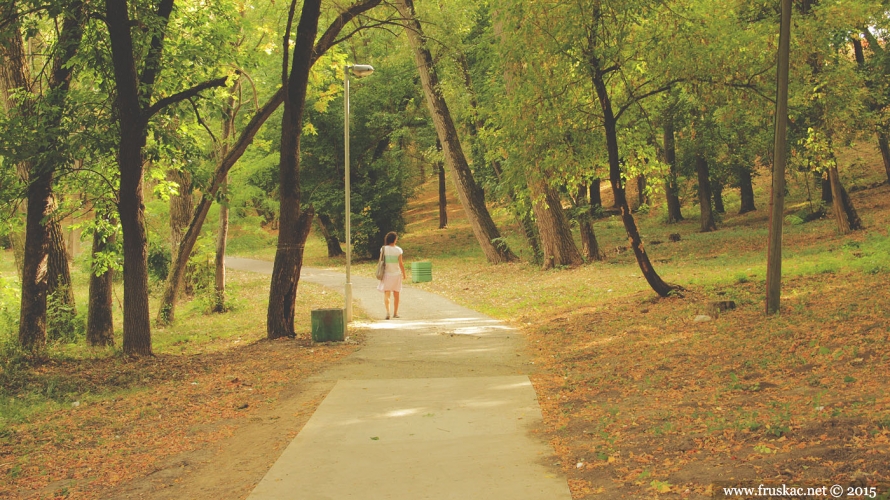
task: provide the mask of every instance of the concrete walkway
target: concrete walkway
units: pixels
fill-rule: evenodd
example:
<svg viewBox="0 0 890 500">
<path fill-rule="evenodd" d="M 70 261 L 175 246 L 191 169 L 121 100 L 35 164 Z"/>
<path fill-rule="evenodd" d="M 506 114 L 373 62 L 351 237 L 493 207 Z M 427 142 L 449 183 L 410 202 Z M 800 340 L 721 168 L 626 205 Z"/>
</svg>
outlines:
<svg viewBox="0 0 890 500">
<path fill-rule="evenodd" d="M 376 290 L 376 280 L 353 276 L 353 294 L 357 304 L 375 320 L 361 325 L 370 331 L 362 348 L 315 378 L 335 383 L 330 393 L 248 498 L 252 500 L 281 499 L 515 499 L 570 500 L 568 487 L 543 436 L 537 433 L 543 423 L 536 395 L 527 374 L 531 366 L 523 353 L 523 336 L 508 326 L 428 292 L 407 286 L 402 290 L 401 319 L 384 320 L 382 294 Z M 345 276 L 339 272 L 303 267 L 301 280 L 320 284 L 342 293 Z M 272 263 L 227 257 L 227 268 L 271 274 Z"/>
</svg>

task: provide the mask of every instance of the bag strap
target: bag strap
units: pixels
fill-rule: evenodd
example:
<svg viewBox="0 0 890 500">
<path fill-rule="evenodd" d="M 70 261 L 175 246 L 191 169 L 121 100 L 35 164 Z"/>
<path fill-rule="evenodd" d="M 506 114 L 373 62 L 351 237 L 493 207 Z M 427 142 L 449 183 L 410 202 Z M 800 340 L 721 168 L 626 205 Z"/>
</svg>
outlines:
<svg viewBox="0 0 890 500">
<path fill-rule="evenodd" d="M 380 261 L 385 261 L 384 254 L 385 256 L 384 251 L 385 246 L 382 246 L 380 252 Z"/>
</svg>

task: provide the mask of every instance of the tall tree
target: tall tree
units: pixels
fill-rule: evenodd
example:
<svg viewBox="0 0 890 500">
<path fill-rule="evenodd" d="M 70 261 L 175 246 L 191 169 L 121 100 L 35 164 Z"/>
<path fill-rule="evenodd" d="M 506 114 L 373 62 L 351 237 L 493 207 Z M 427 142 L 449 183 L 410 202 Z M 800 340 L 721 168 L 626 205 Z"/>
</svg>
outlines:
<svg viewBox="0 0 890 500">
<path fill-rule="evenodd" d="M 188 260 L 201 232 L 208 213 L 221 188 L 226 182 L 229 172 L 245 152 L 265 123 L 281 105 L 284 101 L 285 87 L 281 87 L 261 106 L 257 109 L 248 122 L 241 130 L 236 141 L 232 144 L 227 153 L 217 164 L 209 184 L 197 205 L 191 222 L 180 244 L 178 251 L 174 253 L 158 313 L 157 320 L 160 325 L 174 321 L 178 291 L 182 285 Z M 338 37 L 341 31 L 355 19 L 380 3 L 380 0 L 372 0 L 358 2 L 338 14 L 315 44 L 312 56 L 310 67 L 333 46 L 340 41 Z"/>
<path fill-rule="evenodd" d="M 105 17 L 111 48 L 111 58 L 116 89 L 115 104 L 118 139 L 117 161 L 120 172 L 120 186 L 118 208 L 123 237 L 124 271 L 124 311 L 123 350 L 126 355 L 152 355 L 151 330 L 148 307 L 148 283 L 147 246 L 143 197 L 144 154 L 143 149 L 146 144 L 149 119 L 167 106 L 195 96 L 205 89 L 226 85 L 227 76 L 202 83 L 152 103 L 156 82 L 162 66 L 162 57 L 168 22 L 172 13 L 174 0 L 161 0 L 153 17 L 145 23 L 152 26 L 141 73 L 136 69 L 139 65 L 131 27 L 134 21 L 131 17 L 127 0 L 105 0 Z"/>
<path fill-rule="evenodd" d="M 89 291 L 89 302 L 87 324 L 87 343 L 92 346 L 106 346 L 114 344 L 113 310 L 113 275 L 115 268 L 114 256 L 116 252 L 117 224 L 108 207 L 97 207 L 96 216 L 93 227 Z"/>
<path fill-rule="evenodd" d="M 439 78 L 425 37 L 423 28 L 417 18 L 412 0 L 398 0 L 397 7 L 403 16 L 409 42 L 412 48 L 429 109 L 440 141 L 442 145 L 446 163 L 458 192 L 459 198 L 473 230 L 476 239 L 490 263 L 513 262 L 517 258 L 504 242 L 485 204 L 484 195 L 475 180 L 463 151 L 451 113 L 439 86 Z"/>
<path fill-rule="evenodd" d="M 785 177 L 787 141 L 786 131 L 788 116 L 788 102 L 792 0 L 783 0 L 777 63 L 776 94 L 775 135 L 773 175 L 770 209 L 769 241 L 767 267 L 766 314 L 779 312 L 781 295 L 782 233 L 782 225 L 784 217 Z"/>
<path fill-rule="evenodd" d="M 321 0 L 305 0 L 301 9 L 289 72 L 287 68 L 287 52 L 285 51 L 285 70 L 282 75 L 284 90 L 284 111 L 282 120 L 279 171 L 280 217 L 281 221 L 276 254 L 273 267 L 267 316 L 267 338 L 272 339 L 288 336 L 294 337 L 294 309 L 303 255 L 303 248 L 311 226 L 313 211 L 302 206 L 302 194 L 300 180 L 300 146 L 309 76 L 312 66 L 322 52 L 316 48 L 316 39 L 321 8 Z M 348 21 L 378 5 L 381 0 L 365 0 L 354 5 L 347 10 L 348 16 L 341 15 L 326 32 L 319 43 L 323 47 L 330 47 L 337 34 Z M 296 7 L 296 1 L 291 6 L 291 19 Z M 289 41 L 289 35 L 285 35 L 285 46 Z"/>
<path fill-rule="evenodd" d="M 0 9 L 0 18 L 9 22 L 0 51 L 0 59 L 3 63 L 2 79 L 6 93 L 15 87 L 25 92 L 17 111 L 20 119 L 40 122 L 26 128 L 36 130 L 37 137 L 28 137 L 28 143 L 35 146 L 36 150 L 22 144 L 19 153 L 31 157 L 18 159 L 20 175 L 27 183 L 27 211 L 22 271 L 22 297 L 18 339 L 21 345 L 29 349 L 39 349 L 46 341 L 46 302 L 51 284 L 62 291 L 64 302 L 73 304 L 68 263 L 60 227 L 56 219 L 53 183 L 56 171 L 67 161 L 63 122 L 73 71 L 72 61 L 80 47 L 86 17 L 83 2 L 76 0 L 61 6 L 61 28 L 49 62 L 51 67 L 45 93 L 41 96 L 36 95 L 29 77 L 29 66 L 24 49 L 20 28 L 20 16 L 16 2 L 8 1 Z"/>
</svg>

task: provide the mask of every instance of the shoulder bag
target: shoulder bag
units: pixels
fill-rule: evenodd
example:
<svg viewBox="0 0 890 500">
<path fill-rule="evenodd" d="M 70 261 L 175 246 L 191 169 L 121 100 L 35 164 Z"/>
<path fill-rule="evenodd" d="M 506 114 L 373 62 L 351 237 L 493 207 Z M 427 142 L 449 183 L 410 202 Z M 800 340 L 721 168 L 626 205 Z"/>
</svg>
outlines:
<svg viewBox="0 0 890 500">
<path fill-rule="evenodd" d="M 382 280 L 384 278 L 385 270 L 385 263 L 384 248 L 386 247 L 381 247 L 380 254 L 380 259 L 379 259 L 375 275 L 378 280 Z"/>
</svg>

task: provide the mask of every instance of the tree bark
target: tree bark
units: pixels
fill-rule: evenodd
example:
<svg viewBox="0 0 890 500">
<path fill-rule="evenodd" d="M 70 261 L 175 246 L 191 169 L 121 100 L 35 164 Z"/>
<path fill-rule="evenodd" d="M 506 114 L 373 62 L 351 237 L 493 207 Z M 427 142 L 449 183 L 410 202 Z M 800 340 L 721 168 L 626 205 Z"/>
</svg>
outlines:
<svg viewBox="0 0 890 500">
<path fill-rule="evenodd" d="M 318 226 L 326 242 L 328 253 L 328 257 L 337 257 L 345 254 L 344 253 L 339 240 L 334 233 L 334 224 L 330 217 L 326 214 L 319 213 L 317 217 Z"/>
<path fill-rule="evenodd" d="M 823 174 L 819 174 L 819 178 L 821 181 L 821 200 L 825 205 L 829 205 L 833 203 L 832 187 L 828 171 Z"/>
<path fill-rule="evenodd" d="M 787 157 L 788 91 L 789 85 L 790 47 L 792 0 L 781 0 L 782 11 L 778 52 L 776 80 L 777 91 L 774 133 L 773 162 L 771 192 L 769 211 L 769 241 L 768 245 L 765 313 L 770 314 L 778 312 L 780 308 L 782 272 L 782 246 L 785 192 L 785 176 Z M 809 0 L 803 0 L 803 7 L 808 9 Z"/>
<path fill-rule="evenodd" d="M 628 205 L 624 187 L 622 183 L 621 168 L 617 129 L 617 123 L 601 63 L 597 57 L 589 54 L 590 73 L 591 79 L 598 98 L 603 117 L 610 171 L 610 181 L 615 198 L 616 204 L 619 208 L 630 245 L 633 250 L 642 273 L 653 290 L 660 296 L 664 297 L 681 287 L 664 282 L 654 269 L 644 248 L 643 243 L 634 219 Z"/>
<path fill-rule="evenodd" d="M 227 311 L 226 300 L 226 273 L 225 260 L 227 245 L 227 239 L 229 227 L 229 206 L 228 185 L 226 176 L 219 191 L 220 203 L 219 220 L 215 256 L 215 276 L 213 312 L 221 313 Z M 234 123 L 237 113 L 235 102 L 236 95 L 240 93 L 240 79 L 235 82 L 229 93 L 224 113 L 222 137 L 220 142 L 217 157 L 224 158 L 228 153 L 230 139 L 234 132 Z M 179 246 L 173 249 L 174 255 L 178 250 Z"/>
<path fill-rule="evenodd" d="M 711 182 L 711 187 L 712 195 L 714 202 L 714 209 L 716 213 L 723 214 L 725 213 L 725 209 L 722 195 L 724 186 L 722 182 L 718 179 L 714 178 Z"/>
<path fill-rule="evenodd" d="M 829 168 L 829 180 L 831 187 L 833 202 L 833 210 L 838 227 L 838 231 L 842 234 L 849 234 L 855 230 L 863 229 L 862 223 L 853 205 L 851 200 L 839 179 L 839 174 L 836 167 Z"/>
<path fill-rule="evenodd" d="M 89 305 L 87 323 L 87 343 L 92 346 L 109 346 L 114 344 L 113 315 L 113 269 L 109 269 L 97 276 L 91 269 L 89 288 Z M 114 243 L 114 235 L 104 235 L 98 229 L 93 233 L 92 256 L 105 251 Z"/>
<path fill-rule="evenodd" d="M 227 311 L 226 300 L 226 275 L 225 260 L 229 222 L 229 204 L 227 184 L 224 183 L 220 191 L 220 201 L 219 224 L 217 236 L 215 256 L 215 275 L 213 312 L 221 313 Z"/>
<path fill-rule="evenodd" d="M 681 204 L 679 198 L 678 169 L 676 159 L 676 151 L 673 120 L 673 115 L 668 114 L 665 119 L 663 130 L 663 142 L 665 161 L 669 166 L 669 172 L 665 179 L 665 190 L 668 213 L 668 223 L 676 223 L 684 220 L 681 210 Z"/>
<path fill-rule="evenodd" d="M 602 209 L 601 183 L 601 179 L 594 179 L 590 186 L 590 202 L 591 210 L 595 212 L 598 209 Z"/>
<path fill-rule="evenodd" d="M 581 206 L 586 206 L 586 210 L 581 215 L 579 223 L 580 233 L 582 245 L 582 254 L 587 261 L 603 261 L 603 255 L 599 248 L 598 243 L 593 228 L 592 221 L 594 213 L 591 197 L 593 191 L 584 184 L 579 185 L 578 201 Z"/>
<path fill-rule="evenodd" d="M 648 198 L 646 194 L 646 179 L 644 175 L 640 175 L 636 177 L 637 197 L 637 210 L 648 204 Z"/>
<path fill-rule="evenodd" d="M 151 332 L 148 311 L 148 290 L 147 249 L 143 197 L 143 148 L 146 142 L 147 119 L 140 104 L 140 83 L 137 73 L 127 0 L 106 0 L 106 22 L 111 43 L 112 60 L 117 93 L 116 106 L 119 135 L 117 157 L 120 173 L 120 181 L 118 209 L 123 238 L 124 270 L 123 274 L 124 294 L 123 350 L 126 355 L 152 355 Z M 166 19 L 172 9 L 172 0 L 164 0 L 159 8 L 161 19 Z M 151 91 L 150 87 L 145 90 L 150 96 Z"/>
<path fill-rule="evenodd" d="M 24 249 L 22 260 L 22 294 L 18 340 L 28 350 L 39 350 L 46 342 L 46 301 L 51 280 L 56 287 L 66 287 L 64 301 L 74 306 L 64 240 L 57 222 L 52 219 L 55 205 L 52 189 L 53 178 L 62 158 L 63 138 L 57 135 L 62 123 L 67 95 L 73 70 L 69 63 L 76 55 L 83 37 L 84 10 L 82 2 L 74 1 L 66 9 L 52 58 L 52 65 L 46 92 L 41 98 L 49 103 L 40 117 L 39 131 L 50 135 L 34 138 L 43 144 L 39 158 L 19 165 L 19 173 L 28 184 L 27 191 L 28 206 L 27 210 Z M 3 18 L 11 23 L 10 35 L 0 46 L 4 99 L 8 108 L 8 92 L 15 87 L 32 92 L 29 72 L 19 24 L 16 2 L 7 2 L 0 9 Z M 38 118 L 33 104 L 34 96 L 30 96 L 16 111 L 23 117 Z"/>
<path fill-rule="evenodd" d="M 739 215 L 746 213 L 751 212 L 756 210 L 753 187 L 751 170 L 746 167 L 741 166 L 736 168 L 738 182 L 740 190 L 741 206 L 740 205 Z"/>
<path fill-rule="evenodd" d="M 890 144 L 888 144 L 888 137 L 886 133 L 880 130 L 877 135 L 878 135 L 878 140 L 879 146 L 882 156 L 883 163 L 887 176 L 887 183 L 890 183 Z"/>
<path fill-rule="evenodd" d="M 437 167 L 438 184 L 439 204 L 438 202 L 439 210 L 439 229 L 446 229 L 448 224 L 447 205 L 446 180 L 445 168 L 443 162 L 438 162 Z"/>
<path fill-rule="evenodd" d="M 709 170 L 707 161 L 700 153 L 695 159 L 698 182 L 698 190 L 700 209 L 700 232 L 707 232 L 718 230 L 717 229 L 712 209 L 710 187 Z"/>
<path fill-rule="evenodd" d="M 179 246 L 184 232 L 187 228 L 193 214 L 192 177 L 189 172 L 182 170 L 175 169 L 168 172 L 168 180 L 177 183 L 178 187 L 177 194 L 170 196 L 169 202 L 170 206 L 170 228 L 171 254 L 175 252 Z"/>
<path fill-rule="evenodd" d="M 578 266 L 584 262 L 573 238 L 558 195 L 553 188 L 548 185 L 542 180 L 533 180 L 529 179 L 528 183 L 532 196 L 533 208 L 544 255 L 543 268 L 548 269 L 558 266 Z"/>
<path fill-rule="evenodd" d="M 296 35 L 290 72 L 286 80 L 283 116 L 282 120 L 279 173 L 280 211 L 280 228 L 270 288 L 270 296 L 267 314 L 267 338 L 295 337 L 294 324 L 294 309 L 305 242 L 312 216 L 311 210 L 304 211 L 301 204 L 300 165 L 300 145 L 306 94 L 312 61 L 312 53 L 317 32 L 321 0 L 306 0 L 303 4 Z"/>
<path fill-rule="evenodd" d="M 432 56 L 426 45 L 422 27 L 416 18 L 412 0 L 400 0 L 396 6 L 403 17 L 409 41 L 412 48 L 426 99 L 439 139 L 442 144 L 446 162 L 458 191 L 459 198 L 469 220 L 475 236 L 487 259 L 491 264 L 514 261 L 516 257 L 502 239 L 500 233 L 491 217 L 485 204 L 484 196 L 474 179 L 465 156 L 449 109 L 439 87 L 439 83 Z"/>
</svg>

